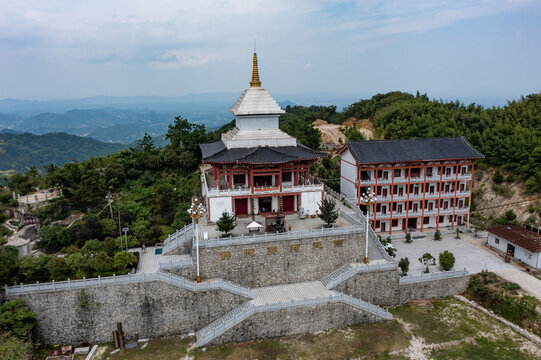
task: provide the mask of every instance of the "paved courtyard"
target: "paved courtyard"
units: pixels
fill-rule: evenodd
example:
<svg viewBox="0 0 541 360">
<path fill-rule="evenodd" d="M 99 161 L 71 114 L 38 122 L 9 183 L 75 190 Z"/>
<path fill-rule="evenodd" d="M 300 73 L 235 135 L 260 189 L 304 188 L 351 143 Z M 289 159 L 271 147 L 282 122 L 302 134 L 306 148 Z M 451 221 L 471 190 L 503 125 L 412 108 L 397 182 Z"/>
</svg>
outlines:
<svg viewBox="0 0 541 360">
<path fill-rule="evenodd" d="M 410 261 L 410 268 L 409 275 L 421 275 L 424 271 L 424 267 L 418 260 L 424 253 L 428 252 L 437 259 L 440 252 L 448 250 L 455 255 L 456 260 L 454 269 L 459 270 L 466 268 L 470 273 L 476 273 L 485 270 L 491 271 L 509 281 L 516 282 L 525 290 L 541 300 L 541 281 L 525 272 L 520 266 L 512 263 L 505 263 L 502 257 L 485 246 L 487 236 L 486 232 L 479 233 L 477 238 L 470 232 L 461 233 L 461 239 L 456 239 L 454 233 L 444 232 L 441 241 L 433 240 L 434 231 L 412 233 L 413 242 L 409 244 L 405 242 L 404 234 L 392 236 L 392 245 L 397 248 L 396 257 L 397 261 L 403 257 L 408 257 Z M 440 272 L 439 264 L 430 267 L 430 272 Z"/>
</svg>

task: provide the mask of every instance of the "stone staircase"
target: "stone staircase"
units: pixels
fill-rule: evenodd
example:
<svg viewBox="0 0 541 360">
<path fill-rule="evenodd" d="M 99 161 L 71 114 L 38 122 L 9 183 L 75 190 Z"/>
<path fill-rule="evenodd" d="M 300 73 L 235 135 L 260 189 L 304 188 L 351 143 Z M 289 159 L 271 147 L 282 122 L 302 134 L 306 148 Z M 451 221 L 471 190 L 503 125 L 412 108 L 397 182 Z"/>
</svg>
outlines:
<svg viewBox="0 0 541 360">
<path fill-rule="evenodd" d="M 250 289 L 256 298 L 239 306 L 213 322 L 196 332 L 197 341 L 196 346 L 203 346 L 252 315 L 256 313 L 307 306 L 323 305 L 333 303 L 342 303 L 367 312 L 375 316 L 388 320 L 393 319 L 392 314 L 377 306 L 336 291 L 328 290 L 321 281 L 310 281 L 306 282 L 265 287 Z"/>
<path fill-rule="evenodd" d="M 193 239 L 194 233 L 193 224 L 189 224 L 183 228 L 178 230 L 174 233 L 168 236 L 168 238 L 164 241 L 164 245 L 163 249 L 162 254 L 167 254 L 181 246 L 186 244 Z"/>
<path fill-rule="evenodd" d="M 322 278 L 321 281 L 327 289 L 331 289 L 350 278 L 359 273 L 380 271 L 384 270 L 397 269 L 397 263 L 390 263 L 385 260 L 375 260 L 367 264 L 357 263 L 353 263 L 347 264 L 341 267 Z"/>
</svg>

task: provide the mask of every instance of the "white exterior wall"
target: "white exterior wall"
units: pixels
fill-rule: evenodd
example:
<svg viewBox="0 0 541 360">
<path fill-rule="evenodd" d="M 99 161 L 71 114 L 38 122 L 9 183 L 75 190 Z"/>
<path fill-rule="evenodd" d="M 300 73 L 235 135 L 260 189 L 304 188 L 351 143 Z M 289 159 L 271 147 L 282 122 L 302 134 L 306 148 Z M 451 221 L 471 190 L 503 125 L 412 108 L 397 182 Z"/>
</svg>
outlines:
<svg viewBox="0 0 541 360">
<path fill-rule="evenodd" d="M 241 116 L 235 116 L 235 124 L 237 128 L 242 129 L 279 129 L 279 115 L 267 115 L 253 116 L 243 115 Z"/>
<path fill-rule="evenodd" d="M 232 197 L 209 197 L 209 203 L 211 211 L 210 216 L 210 221 L 213 222 L 217 221 L 220 217 L 222 215 L 223 211 L 227 211 L 229 214 L 233 213 L 232 204 Z"/>
<path fill-rule="evenodd" d="M 319 205 L 322 200 L 322 191 L 312 191 L 310 192 L 301 192 L 301 207 L 306 215 L 312 215 L 319 211 Z"/>
<path fill-rule="evenodd" d="M 521 261 L 534 268 L 541 268 L 541 252 L 533 253 L 503 238 L 497 236 L 491 233 L 488 233 L 488 245 L 498 250 L 503 252 L 507 252 L 507 248 L 508 244 L 514 245 L 515 249 L 514 254 L 514 258 Z M 496 239 L 499 239 L 499 243 L 496 245 Z"/>
<path fill-rule="evenodd" d="M 355 160 L 347 148 L 341 155 L 341 173 L 340 190 L 341 194 L 353 199 L 357 200 L 357 190 L 355 186 L 357 179 L 358 170 L 356 166 L 351 164 L 356 164 Z"/>
</svg>

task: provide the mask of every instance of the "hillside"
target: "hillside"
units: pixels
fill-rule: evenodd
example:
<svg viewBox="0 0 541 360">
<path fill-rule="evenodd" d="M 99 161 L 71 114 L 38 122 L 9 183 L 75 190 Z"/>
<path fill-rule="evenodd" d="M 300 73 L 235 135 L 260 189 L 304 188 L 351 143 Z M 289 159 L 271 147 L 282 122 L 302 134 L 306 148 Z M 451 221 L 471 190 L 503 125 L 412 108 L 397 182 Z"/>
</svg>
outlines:
<svg viewBox="0 0 541 360">
<path fill-rule="evenodd" d="M 59 166 L 69 162 L 86 160 L 92 157 L 102 156 L 125 149 L 127 145 L 106 143 L 93 139 L 80 137 L 63 133 L 51 133 L 43 135 L 0 133 L 0 171 L 4 171 L 13 170 L 21 172 L 27 171 L 30 166 L 35 166 L 38 170 L 42 170 L 44 166 L 53 163 Z"/>
</svg>

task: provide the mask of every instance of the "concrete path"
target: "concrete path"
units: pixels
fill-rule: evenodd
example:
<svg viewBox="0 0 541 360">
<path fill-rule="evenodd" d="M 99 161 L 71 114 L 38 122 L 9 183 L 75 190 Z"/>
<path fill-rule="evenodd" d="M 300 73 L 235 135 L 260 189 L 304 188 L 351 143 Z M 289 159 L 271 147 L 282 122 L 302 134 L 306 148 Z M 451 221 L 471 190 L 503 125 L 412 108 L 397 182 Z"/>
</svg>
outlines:
<svg viewBox="0 0 541 360">
<path fill-rule="evenodd" d="M 448 250 L 454 254 L 456 259 L 455 270 L 466 269 L 472 273 L 477 273 L 483 270 L 491 271 L 502 277 L 509 281 L 515 282 L 520 285 L 523 289 L 541 300 L 541 281 L 525 272 L 522 268 L 515 264 L 511 263 L 505 263 L 502 257 L 484 245 L 486 242 L 486 233 L 481 234 L 477 239 L 472 233 L 462 233 L 460 239 L 455 239 L 455 236 L 451 234 L 444 234 L 441 241 L 437 241 L 433 240 L 434 231 L 422 233 L 412 233 L 413 242 L 408 245 L 403 237 L 392 239 L 393 246 L 397 248 L 396 259 L 398 260 L 403 257 L 408 257 L 410 261 L 410 268 L 409 275 L 419 275 L 424 271 L 424 267 L 418 260 L 424 253 L 428 252 L 437 259 L 439 254 L 445 250 Z M 437 265 L 429 267 L 431 272 L 440 272 L 438 262 Z M 419 236 L 425 236 L 422 238 L 414 238 Z"/>
<path fill-rule="evenodd" d="M 140 255 L 139 262 L 136 273 L 156 273 L 159 269 L 160 263 L 166 264 L 170 262 L 191 261 L 192 259 L 190 255 L 155 255 L 155 251 L 156 247 L 147 247 L 145 253 L 141 253 L 141 248 L 136 248 L 128 250 L 131 252 L 139 251 Z"/>
</svg>

